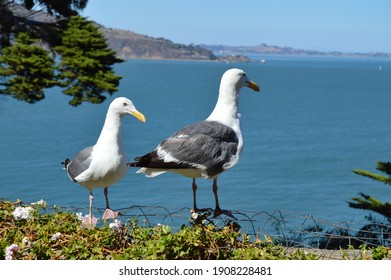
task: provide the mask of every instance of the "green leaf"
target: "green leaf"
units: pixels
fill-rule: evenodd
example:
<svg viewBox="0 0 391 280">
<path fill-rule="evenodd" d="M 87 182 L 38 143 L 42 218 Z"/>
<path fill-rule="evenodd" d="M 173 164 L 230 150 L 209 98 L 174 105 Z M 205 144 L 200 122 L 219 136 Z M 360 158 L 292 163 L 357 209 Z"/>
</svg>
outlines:
<svg viewBox="0 0 391 280">
<path fill-rule="evenodd" d="M 0 88 L 0 93 L 9 95 L 17 99 L 30 103 L 34 103 L 43 99 L 45 96 L 43 92 L 45 88 L 48 88 L 57 85 L 56 78 L 54 71 L 54 67 L 55 63 L 49 52 L 43 49 L 42 47 L 35 45 L 36 41 L 31 38 L 28 33 L 20 33 L 16 39 L 16 43 L 12 46 L 3 49 L 2 55 L 0 57 L 0 74 L 7 80 L 3 84 L 4 88 Z"/>
<path fill-rule="evenodd" d="M 74 106 L 78 106 L 84 102 L 97 103 L 102 102 L 107 98 L 101 94 L 106 93 L 112 94 L 117 91 L 121 77 L 116 75 L 112 69 L 112 65 L 123 61 L 115 57 L 115 52 L 109 49 L 104 36 L 93 23 L 80 16 L 75 16 L 70 18 L 67 25 L 67 29 L 63 32 L 61 44 L 54 49 L 61 55 L 61 61 L 57 69 L 59 71 L 60 85 L 67 88 L 63 92 L 67 95 L 74 97 L 69 103 Z"/>
</svg>

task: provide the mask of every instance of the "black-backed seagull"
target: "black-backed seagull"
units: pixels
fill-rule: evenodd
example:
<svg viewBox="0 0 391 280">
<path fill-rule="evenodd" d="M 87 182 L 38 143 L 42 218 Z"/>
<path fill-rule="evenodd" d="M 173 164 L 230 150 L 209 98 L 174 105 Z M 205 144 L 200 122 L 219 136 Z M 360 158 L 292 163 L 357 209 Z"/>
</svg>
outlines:
<svg viewBox="0 0 391 280">
<path fill-rule="evenodd" d="M 238 108 L 239 90 L 245 86 L 255 91 L 260 91 L 259 86 L 255 82 L 251 81 L 243 70 L 237 69 L 230 69 L 223 74 L 220 85 L 218 99 L 215 107 L 213 111 L 207 119 L 201 122 L 189 125 L 174 134 L 160 143 L 155 150 L 143 156 L 135 158 L 136 162 L 127 163 L 132 167 L 142 167 L 136 172 L 145 174 L 148 177 L 154 177 L 166 172 L 174 172 L 193 179 L 192 187 L 193 193 L 193 211 L 196 212 L 206 210 L 197 208 L 196 197 L 196 178 L 206 178 L 213 179 L 213 189 L 215 200 L 215 204 L 214 217 L 224 214 L 233 217 L 230 211 L 222 210 L 219 205 L 217 190 L 217 180 L 219 175 L 226 170 L 236 165 L 243 147 L 243 139 L 240 124 Z"/>
</svg>

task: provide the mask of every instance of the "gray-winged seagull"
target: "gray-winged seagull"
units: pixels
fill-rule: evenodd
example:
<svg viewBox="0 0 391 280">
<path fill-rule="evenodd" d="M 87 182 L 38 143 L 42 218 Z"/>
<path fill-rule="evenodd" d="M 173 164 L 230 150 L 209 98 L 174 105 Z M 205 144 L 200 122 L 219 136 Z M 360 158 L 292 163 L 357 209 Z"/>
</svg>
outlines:
<svg viewBox="0 0 391 280">
<path fill-rule="evenodd" d="M 99 137 L 95 145 L 85 148 L 78 153 L 73 160 L 66 159 L 64 164 L 70 179 L 75 182 L 88 189 L 90 193 L 90 199 L 89 218 L 84 221 L 82 225 L 86 227 L 96 226 L 97 219 L 92 216 L 93 189 L 97 187 L 103 187 L 106 201 L 106 211 L 101 219 L 115 218 L 119 214 L 110 209 L 108 199 L 108 187 L 112 185 L 124 177 L 127 172 L 128 168 L 126 164 L 128 160 L 122 144 L 121 135 L 121 120 L 124 115 L 131 114 L 141 121 L 145 123 L 145 116 L 136 109 L 131 100 L 124 97 L 118 97 L 112 101 L 108 109 L 103 127 Z"/>
<path fill-rule="evenodd" d="M 213 191 L 215 199 L 215 204 L 214 217 L 224 214 L 228 216 L 233 217 L 232 213 L 227 210 L 222 210 L 219 205 L 217 190 L 217 180 L 219 175 L 226 170 L 236 165 L 243 147 L 243 139 L 240 124 L 238 108 L 239 91 L 243 87 L 247 87 L 255 91 L 260 91 L 259 85 L 249 79 L 244 71 L 239 69 L 230 69 L 224 73 L 221 80 L 218 99 L 215 108 L 208 118 L 204 121 L 187 126 L 161 142 L 155 150 L 143 156 L 135 158 L 136 162 L 127 163 L 132 167 L 142 167 L 136 172 L 145 174 L 148 177 L 154 177 L 166 172 L 174 172 L 193 179 L 192 187 L 193 193 L 193 211 L 196 212 L 206 210 L 197 208 L 196 197 L 196 178 L 206 178 L 213 179 Z"/>
</svg>

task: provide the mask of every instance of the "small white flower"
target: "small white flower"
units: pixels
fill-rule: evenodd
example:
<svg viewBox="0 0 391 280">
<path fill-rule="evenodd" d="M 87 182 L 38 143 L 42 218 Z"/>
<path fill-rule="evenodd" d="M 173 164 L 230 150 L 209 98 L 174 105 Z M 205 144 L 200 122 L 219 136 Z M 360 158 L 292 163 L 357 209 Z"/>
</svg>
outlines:
<svg viewBox="0 0 391 280">
<path fill-rule="evenodd" d="M 198 218 L 199 214 L 196 212 L 191 212 L 191 216 L 193 220 L 196 220 Z"/>
<path fill-rule="evenodd" d="M 31 203 L 31 205 L 35 205 L 43 207 L 46 207 L 47 205 L 46 201 L 45 201 L 42 199 L 36 202 Z"/>
<path fill-rule="evenodd" d="M 26 237 L 25 236 L 22 240 L 22 244 L 25 245 L 27 245 L 29 243 L 29 239 Z"/>
<path fill-rule="evenodd" d="M 54 236 L 51 237 L 51 241 L 56 241 L 62 234 L 59 232 L 56 233 L 52 235 Z"/>
<path fill-rule="evenodd" d="M 24 237 L 22 240 L 22 245 L 28 248 L 32 247 L 31 246 L 31 241 L 27 238 L 29 237 Z"/>
<path fill-rule="evenodd" d="M 85 220 L 85 216 L 84 218 L 82 212 L 78 212 L 80 213 L 76 213 L 76 215 L 78 219 L 78 220 L 83 221 Z"/>
<path fill-rule="evenodd" d="M 13 213 L 14 219 L 17 220 L 23 220 L 21 219 L 27 220 L 31 218 L 31 213 L 33 210 L 33 208 L 29 206 L 25 207 L 16 207 Z"/>
<path fill-rule="evenodd" d="M 12 260 L 14 255 L 15 254 L 16 254 L 19 248 L 19 246 L 15 244 L 14 244 L 10 245 L 10 246 L 6 248 L 5 255 L 5 260 Z"/>
<path fill-rule="evenodd" d="M 115 229 L 117 230 L 123 227 L 124 225 L 119 219 L 115 219 L 114 222 L 109 224 L 109 226 L 111 229 Z"/>
</svg>

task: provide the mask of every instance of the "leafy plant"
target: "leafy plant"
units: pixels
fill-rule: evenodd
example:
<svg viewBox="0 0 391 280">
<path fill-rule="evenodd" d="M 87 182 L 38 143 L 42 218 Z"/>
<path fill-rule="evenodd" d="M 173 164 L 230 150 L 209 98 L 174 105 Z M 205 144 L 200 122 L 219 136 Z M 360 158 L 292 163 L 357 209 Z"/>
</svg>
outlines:
<svg viewBox="0 0 391 280">
<path fill-rule="evenodd" d="M 99 260 L 110 259 L 160 259 L 165 260 L 226 259 L 312 259 L 316 256 L 302 253 L 287 254 L 282 246 L 275 246 L 271 239 L 261 240 L 257 238 L 252 242 L 249 236 L 241 232 L 238 223 L 228 223 L 220 226 L 216 225 L 205 216 L 192 221 L 189 226 L 183 225 L 179 230 L 173 231 L 169 225 L 158 225 L 152 228 L 139 225 L 137 220 L 127 221 L 126 225 L 111 229 L 108 223 L 98 228 L 86 229 L 81 227 L 79 217 L 74 212 L 63 212 L 57 208 L 48 213 L 45 205 L 28 205 L 3 201 L 0 205 L 0 259 L 23 259 L 27 260 L 38 259 L 95 259 Z M 32 207 L 33 211 L 24 219 L 15 219 L 15 210 L 20 207 L 25 208 Z"/>
<path fill-rule="evenodd" d="M 169 225 L 157 225 L 153 227 L 140 226 L 137 219 L 127 221 L 126 224 L 117 223 L 121 226 L 114 227 L 109 223 L 105 223 L 100 227 L 92 229 L 87 229 L 80 226 L 81 222 L 78 215 L 72 212 L 65 212 L 57 208 L 48 210 L 46 204 L 24 204 L 20 202 L 0 201 L 0 259 L 41 260 L 85 260 L 92 259 L 96 260 L 119 259 L 150 260 L 223 260 L 227 259 L 238 260 L 301 260 L 318 259 L 317 255 L 301 249 L 291 249 L 275 244 L 274 240 L 268 237 L 262 239 L 258 236 L 252 239 L 245 233 L 241 232 L 240 225 L 234 222 L 229 222 L 219 225 L 214 221 L 209 219 L 207 215 L 198 215 L 192 218 L 189 225 L 182 225 L 180 229 L 174 231 Z M 374 259 L 383 259 L 391 257 L 390 249 L 385 247 L 378 247 L 370 251 L 367 247 L 363 247 L 358 258 L 367 259 L 372 255 Z M 15 214 L 19 208 L 30 209 L 29 214 L 20 218 Z"/>
<path fill-rule="evenodd" d="M 360 193 L 361 198 L 359 197 L 352 198 L 353 202 L 349 202 L 349 206 L 353 208 L 373 211 L 382 215 L 387 218 L 391 223 L 391 203 L 383 203 L 379 200 L 371 196 L 367 195 L 363 193 Z M 374 180 L 385 184 L 391 186 L 391 162 L 383 162 L 379 161 L 377 164 L 377 169 L 386 175 L 381 174 L 377 174 L 364 170 L 354 170 L 353 172 L 357 174 Z"/>
</svg>

